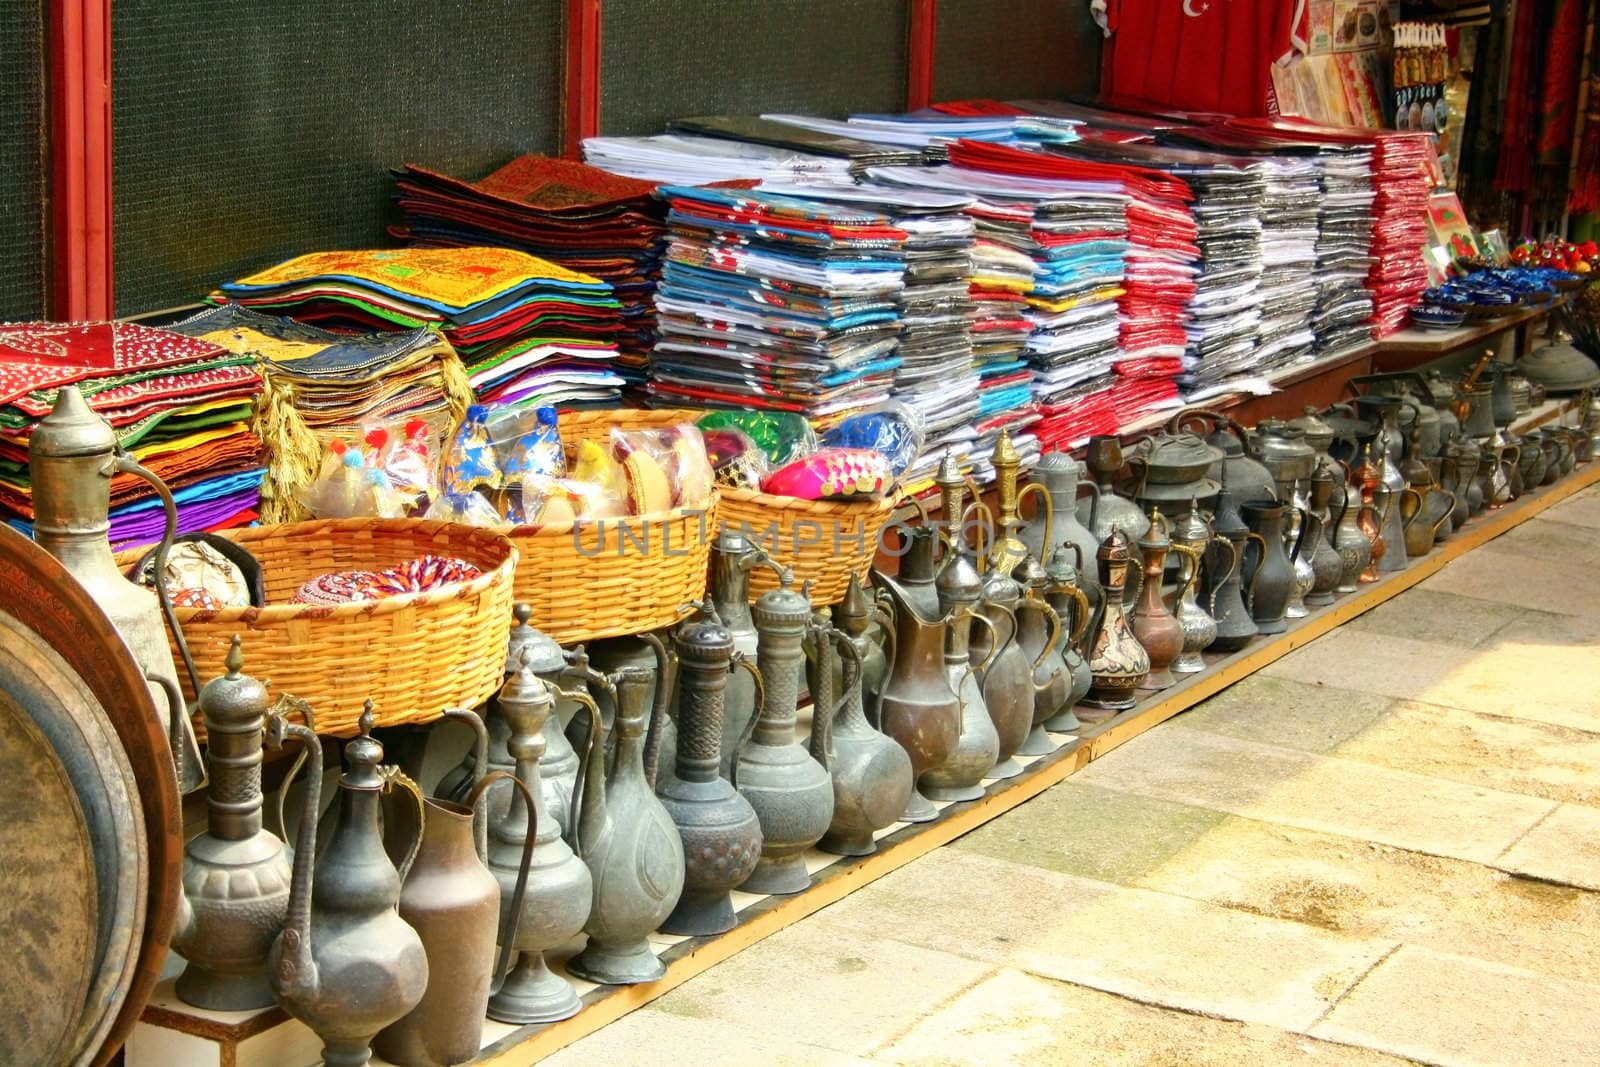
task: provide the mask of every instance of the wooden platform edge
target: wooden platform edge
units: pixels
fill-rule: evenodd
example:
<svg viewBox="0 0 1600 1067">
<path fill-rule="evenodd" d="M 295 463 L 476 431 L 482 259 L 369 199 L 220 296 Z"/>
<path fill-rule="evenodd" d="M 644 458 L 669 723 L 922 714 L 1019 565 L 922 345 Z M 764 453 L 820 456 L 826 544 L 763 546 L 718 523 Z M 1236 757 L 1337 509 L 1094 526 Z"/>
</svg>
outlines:
<svg viewBox="0 0 1600 1067">
<path fill-rule="evenodd" d="M 499 1067 L 532 1063 L 612 1023 L 739 952 L 1016 807 L 1127 742 L 1437 573 L 1448 563 L 1506 533 L 1555 504 L 1600 481 L 1600 461 L 1595 461 L 1555 484 L 1478 518 L 1472 526 L 1409 566 L 1292 624 L 1286 633 L 1239 652 L 1133 709 L 1086 731 L 1075 741 L 1030 765 L 1020 777 L 992 784 L 985 798 L 947 808 L 938 821 L 907 828 L 874 854 L 839 866 L 805 893 L 772 899 L 769 906 L 723 935 L 705 939 L 669 964 L 666 976 L 653 983 L 595 991 L 595 999 L 570 1020 L 513 1033 L 490 1045 L 471 1063 Z"/>
</svg>

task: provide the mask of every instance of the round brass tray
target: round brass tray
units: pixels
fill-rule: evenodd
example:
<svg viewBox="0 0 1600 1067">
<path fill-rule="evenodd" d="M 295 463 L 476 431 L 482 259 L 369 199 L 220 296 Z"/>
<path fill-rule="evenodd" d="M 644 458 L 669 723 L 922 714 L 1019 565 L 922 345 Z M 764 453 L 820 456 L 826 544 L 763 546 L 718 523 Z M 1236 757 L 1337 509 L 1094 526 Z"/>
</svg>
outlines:
<svg viewBox="0 0 1600 1067">
<path fill-rule="evenodd" d="M 121 741 L 138 787 L 138 803 L 143 817 L 148 866 L 143 925 L 136 955 L 137 963 L 126 991 L 93 1061 L 106 1063 L 131 1032 L 158 980 L 175 924 L 182 872 L 181 803 L 170 751 L 159 715 L 139 667 L 103 611 L 55 558 L 16 532 L 0 526 L 0 588 L 7 590 L 6 609 L 71 666 L 108 716 L 114 733 Z"/>
<path fill-rule="evenodd" d="M 97 875 L 88 821 L 79 802 L 76 786 L 50 740 L 28 712 L 0 690 L 0 771 L 8 784 L 0 793 L 0 848 L 9 872 L 4 878 L 9 949 L 0 956 L 0 1063 L 58 1063 L 70 1060 L 78 1035 L 78 1024 L 94 971 L 97 946 Z M 39 996 L 39 989 L 55 991 L 59 995 Z"/>
</svg>

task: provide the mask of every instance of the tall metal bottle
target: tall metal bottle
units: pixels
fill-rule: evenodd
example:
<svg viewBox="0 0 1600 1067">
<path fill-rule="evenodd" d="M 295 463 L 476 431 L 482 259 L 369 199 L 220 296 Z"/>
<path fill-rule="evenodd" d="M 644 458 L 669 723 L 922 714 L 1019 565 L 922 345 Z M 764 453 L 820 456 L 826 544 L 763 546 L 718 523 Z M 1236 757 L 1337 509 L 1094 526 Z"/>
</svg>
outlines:
<svg viewBox="0 0 1600 1067">
<path fill-rule="evenodd" d="M 105 419 L 93 412 L 75 386 L 61 387 L 53 412 L 37 425 L 29 440 L 29 466 L 35 512 L 34 537 L 38 544 L 59 559 L 104 610 L 144 671 L 157 708 L 165 709 L 164 720 L 173 749 L 180 791 L 187 793 L 204 784 L 204 774 L 194 730 L 185 708 L 171 706 L 179 693 L 176 668 L 156 595 L 126 579 L 118 570 L 109 545 L 111 480 L 116 473 L 131 473 L 152 483 L 168 508 L 168 539 L 174 534 L 175 514 L 166 485 L 127 455 L 118 455 L 116 435 Z"/>
</svg>

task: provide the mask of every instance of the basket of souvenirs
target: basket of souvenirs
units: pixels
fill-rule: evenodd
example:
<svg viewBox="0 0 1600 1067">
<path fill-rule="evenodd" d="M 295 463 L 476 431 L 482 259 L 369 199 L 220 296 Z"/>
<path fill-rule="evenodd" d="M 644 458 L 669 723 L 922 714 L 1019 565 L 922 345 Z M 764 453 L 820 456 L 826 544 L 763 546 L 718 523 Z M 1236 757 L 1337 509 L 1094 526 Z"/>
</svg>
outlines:
<svg viewBox="0 0 1600 1067">
<path fill-rule="evenodd" d="M 722 491 L 718 514 L 721 526 L 739 530 L 782 566 L 791 568 L 797 581 L 811 582 L 810 597 L 819 606 L 838 602 L 845 594 L 851 575 L 864 578 L 876 555 L 881 533 L 893 515 L 899 477 L 922 449 L 922 436 L 916 419 L 904 405 L 890 403 L 853 414 L 818 437 L 801 417 L 763 411 L 718 411 L 705 414 L 698 421 Z M 776 575 L 763 570 L 751 574 L 752 596 L 776 587 Z"/>
<path fill-rule="evenodd" d="M 224 662 L 233 636 L 239 634 L 251 673 L 269 682 L 274 691 L 304 700 L 312 708 L 318 733 L 353 736 L 365 700 L 372 699 L 380 726 L 430 721 L 450 707 L 475 707 L 495 692 L 503 677 L 507 621 L 511 619 L 517 550 L 502 533 L 452 523 L 404 518 L 344 518 L 252 527 L 182 541 L 169 556 L 164 581 L 200 681 L 226 673 Z M 154 553 L 144 552 L 121 560 L 132 565 L 135 577 L 149 579 Z"/>
</svg>

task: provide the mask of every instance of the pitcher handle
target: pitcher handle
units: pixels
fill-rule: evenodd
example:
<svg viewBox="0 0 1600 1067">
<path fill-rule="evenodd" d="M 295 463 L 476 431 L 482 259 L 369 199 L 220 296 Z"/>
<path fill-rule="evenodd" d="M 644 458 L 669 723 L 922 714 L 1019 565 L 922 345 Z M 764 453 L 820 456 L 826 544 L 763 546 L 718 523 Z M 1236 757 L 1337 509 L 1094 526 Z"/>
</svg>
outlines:
<svg viewBox="0 0 1600 1067">
<path fill-rule="evenodd" d="M 459 708 L 444 708 L 443 715 L 447 718 L 458 720 L 468 725 L 474 732 L 473 754 L 474 758 L 474 769 L 465 793 L 470 797 L 490 772 L 488 758 L 489 738 L 487 727 L 481 716 L 471 709 Z M 474 837 L 481 853 L 487 848 L 487 820 L 474 816 Z M 456 800 L 456 797 L 445 797 L 440 799 Z"/>
<path fill-rule="evenodd" d="M 998 631 L 992 620 L 982 613 L 974 610 L 970 607 L 962 608 L 963 613 L 989 629 L 991 646 L 989 653 L 982 663 L 975 668 L 968 668 L 979 674 L 985 674 L 1001 651 L 1002 644 L 998 637 Z M 994 605 L 1010 615 L 1010 610 L 1001 605 Z M 1013 629 L 1015 633 L 1015 618 L 1012 614 Z"/>
<path fill-rule="evenodd" d="M 656 633 L 647 632 L 639 635 L 655 654 L 658 666 L 656 694 L 653 701 L 643 754 L 647 782 L 653 793 L 659 770 L 659 759 L 666 714 L 676 682 L 677 656 Z"/>
<path fill-rule="evenodd" d="M 1254 542 L 1260 545 L 1261 551 L 1261 557 L 1252 571 L 1250 580 L 1246 588 L 1246 600 L 1253 606 L 1257 583 L 1268 549 L 1264 536 L 1252 530 L 1245 538 L 1247 550 L 1249 542 Z M 1241 551 L 1241 568 L 1242 566 L 1243 551 Z"/>
<path fill-rule="evenodd" d="M 593 752 L 603 736 L 603 724 L 598 706 L 592 695 L 582 690 L 568 690 L 552 684 L 550 688 L 556 697 L 583 705 L 589 711 L 590 721 L 584 748 L 577 770 L 570 804 L 568 821 L 571 840 L 569 844 L 578 852 L 578 831 L 582 806 L 582 793 Z"/>
<path fill-rule="evenodd" d="M 1042 495 L 1042 501 L 1036 505 L 1035 518 L 1042 509 L 1045 522 L 1044 539 L 1041 543 L 1039 561 L 1043 566 L 1052 541 L 1054 502 L 1052 495 L 1045 486 L 1037 482 L 1030 482 L 1019 491 L 1017 497 L 1017 506 L 1020 511 L 1023 502 L 1032 494 Z"/>
<path fill-rule="evenodd" d="M 1091 502 L 1087 527 L 1091 532 L 1095 529 L 1102 498 L 1102 491 L 1099 485 L 1091 479 L 1085 479 L 1078 484 L 1090 490 Z M 1080 546 L 1073 542 L 1073 547 L 1079 552 L 1078 563 L 1079 569 L 1082 570 L 1082 551 Z M 1076 506 L 1075 498 L 1073 503 L 1074 511 Z"/>
<path fill-rule="evenodd" d="M 1242 566 L 1242 552 L 1239 546 L 1230 539 L 1216 534 L 1212 539 L 1212 543 L 1219 543 L 1226 547 L 1230 554 L 1230 564 L 1224 571 L 1220 579 L 1212 583 L 1209 601 L 1209 612 L 1214 619 L 1216 615 L 1216 600 L 1222 586 L 1232 579 Z"/>
<path fill-rule="evenodd" d="M 1070 647 L 1076 647 L 1090 623 L 1090 608 L 1087 595 L 1076 585 L 1064 586 L 1061 591 L 1072 597 L 1074 602 L 1073 625 L 1069 631 L 1066 644 Z"/>
<path fill-rule="evenodd" d="M 119 450 L 114 457 L 113 465 L 117 472 L 132 474 L 148 482 L 161 500 L 164 512 L 163 533 L 157 547 L 153 573 L 158 600 L 194 692 L 198 695 L 202 687 L 197 668 L 178 620 L 166 585 L 165 570 L 169 554 L 175 541 L 178 519 L 175 502 L 169 489 L 159 477 L 144 467 L 129 453 Z"/>
<path fill-rule="evenodd" d="M 889 679 L 892 678 L 897 659 L 897 635 L 893 624 L 882 628 L 887 646 L 885 650 L 886 664 L 884 675 L 884 683 L 875 695 L 873 712 L 872 725 L 881 732 L 882 726 L 882 710 Z"/>
<path fill-rule="evenodd" d="M 1035 675 L 1053 652 L 1060 637 L 1063 625 L 1058 613 L 1034 591 L 1030 589 L 1019 610 L 1030 609 L 1043 614 L 1049 624 L 1049 636 L 1032 666 L 1032 670 Z M 1040 688 L 1036 683 L 1035 688 Z"/>
<path fill-rule="evenodd" d="M 1298 561 L 1301 549 L 1306 540 L 1306 534 L 1309 523 L 1310 514 L 1308 509 L 1293 505 L 1288 506 L 1299 515 L 1293 547 L 1289 554 L 1291 561 Z"/>
<path fill-rule="evenodd" d="M 388 793 L 398 786 L 408 793 L 416 806 L 417 829 L 403 859 L 397 867 L 401 883 L 405 881 L 419 851 L 425 827 L 426 817 L 425 799 L 419 785 L 395 765 L 388 764 L 379 767 L 379 774 L 382 779 L 382 792 Z"/>
<path fill-rule="evenodd" d="M 487 793 L 488 787 L 502 779 L 510 781 L 521 794 L 528 810 L 528 824 L 510 910 L 506 916 L 505 927 L 498 935 L 499 950 L 491 979 L 491 989 L 498 990 L 508 969 L 523 909 L 533 853 L 537 842 L 537 805 L 527 784 L 508 771 L 497 769 L 491 771 L 476 783 L 466 799 L 466 806 L 472 810 L 475 822 L 484 814 L 478 810 L 478 805 Z M 480 861 L 486 862 L 486 848 L 480 854 Z"/>
<path fill-rule="evenodd" d="M 175 680 L 145 670 L 144 675 L 147 682 L 156 684 L 162 691 L 169 706 L 168 725 L 168 740 L 176 778 L 180 791 L 187 772 L 187 746 L 183 729 L 184 717 L 189 714 L 186 703 Z"/>
<path fill-rule="evenodd" d="M 1200 551 L 1188 545 L 1180 544 L 1172 544 L 1171 550 L 1178 552 L 1188 564 L 1188 576 L 1183 575 L 1183 567 L 1180 562 L 1178 585 L 1173 595 L 1173 613 L 1176 614 L 1177 607 L 1181 604 L 1185 595 L 1193 585 L 1199 573 L 1200 565 Z"/>
<path fill-rule="evenodd" d="M 729 775 L 729 783 L 737 789 L 737 772 L 743 751 L 751 739 L 757 722 L 760 718 L 760 709 L 764 706 L 765 698 L 764 681 L 757 666 L 745 653 L 736 651 L 731 660 L 731 669 L 743 669 L 750 673 L 756 689 L 756 713 L 752 714 L 742 731 L 732 754 Z"/>
<path fill-rule="evenodd" d="M 291 786 L 309 757 L 307 750 L 302 746 L 280 785 L 278 791 L 275 806 L 278 823 L 278 834 L 288 845 L 288 830 L 285 813 L 286 798 Z M 314 710 L 309 703 L 290 694 L 282 693 L 268 712 L 265 720 L 269 722 L 275 717 L 286 718 L 292 712 L 298 712 L 304 720 L 306 728 L 315 736 Z"/>
</svg>

